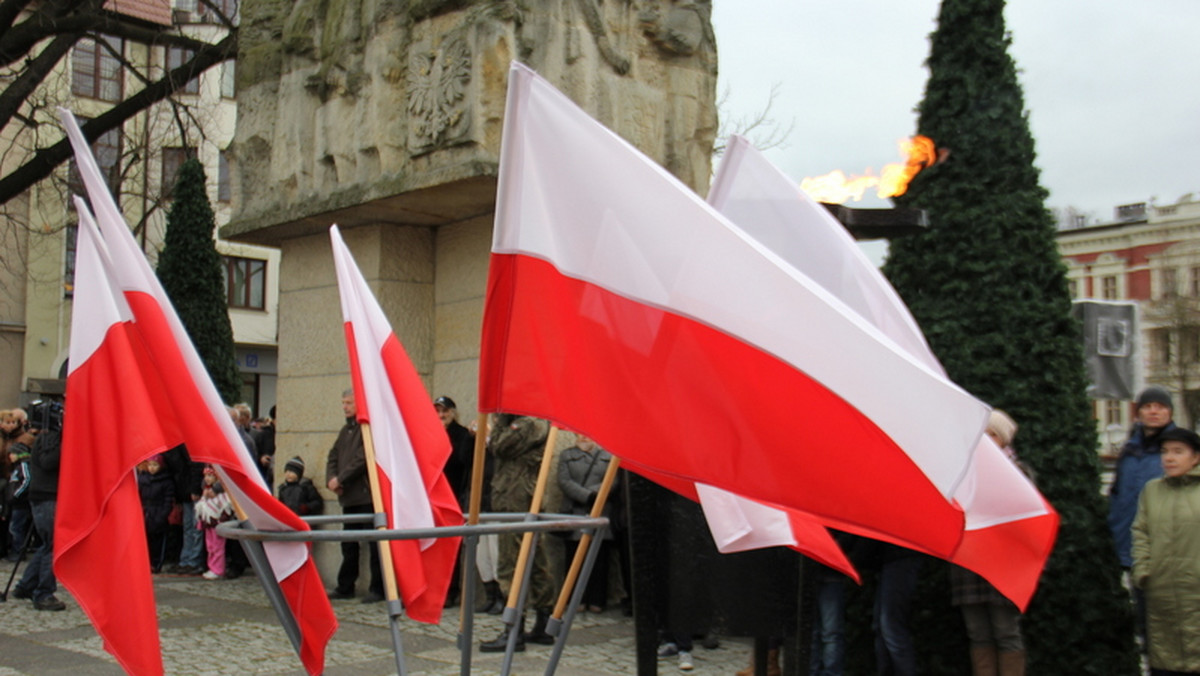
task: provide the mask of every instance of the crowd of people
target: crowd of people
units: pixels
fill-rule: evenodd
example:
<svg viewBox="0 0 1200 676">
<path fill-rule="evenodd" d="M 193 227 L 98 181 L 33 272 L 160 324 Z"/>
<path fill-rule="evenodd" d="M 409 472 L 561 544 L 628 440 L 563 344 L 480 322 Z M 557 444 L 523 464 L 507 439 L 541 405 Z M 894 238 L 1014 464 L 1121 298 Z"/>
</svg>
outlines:
<svg viewBox="0 0 1200 676">
<path fill-rule="evenodd" d="M 1126 572 L 1140 640 L 1153 675 L 1200 674 L 1200 435 L 1175 425 L 1173 400 L 1167 390 L 1152 385 L 1140 393 L 1135 403 L 1136 421 L 1118 457 L 1110 497 L 1109 523 L 1117 555 Z M 63 406 L 38 401 L 28 413 L 23 409 L 0 410 L 0 554 L 10 561 L 27 560 L 25 571 L 11 592 L 15 599 L 30 599 L 37 610 L 63 610 L 52 568 L 53 536 Z M 216 579 L 240 576 L 248 565 L 239 545 L 222 539 L 215 526 L 236 516 L 215 468 L 191 460 L 182 445 L 145 459 L 137 468 L 151 571 Z M 900 547 L 838 533 L 839 543 L 860 569 L 877 574 L 873 627 L 876 633 L 876 661 L 879 674 L 915 674 L 917 660 L 908 626 L 909 607 L 924 557 Z M 977 676 L 1015 676 L 1025 673 L 1025 653 L 1019 609 L 982 578 L 966 569 L 951 567 L 952 604 L 960 608 L 968 637 L 972 672 Z M 530 507 L 549 432 L 549 423 L 529 416 L 493 415 L 488 423 L 481 509 L 486 512 L 527 512 Z M 353 390 L 346 390 L 341 401 L 345 421 L 325 460 L 325 486 L 337 499 L 343 514 L 374 514 Z M 845 664 L 843 576 L 826 568 L 815 576 L 811 674 L 841 675 Z M 563 514 L 591 514 L 613 456 L 582 435 L 558 457 L 557 481 Z M 520 533 L 482 536 L 473 566 L 485 593 L 476 611 L 498 615 L 505 607 L 520 547 Z M 527 643 L 553 644 L 546 628 L 565 570 L 553 570 L 547 545 L 536 549 L 525 607 L 533 609 L 534 623 L 528 632 L 523 617 L 516 625 L 515 650 L 523 651 Z M 618 500 L 603 507 L 614 526 L 601 535 L 599 556 L 583 593 L 579 612 L 604 613 L 610 599 L 608 563 L 615 558 L 628 582 L 626 526 Z M 432 402 L 446 430 L 452 448 L 444 471 L 465 513 L 468 508 L 476 431 L 458 422 L 455 400 L 442 395 Z M 253 419 L 249 405 L 228 408 L 246 449 L 270 486 L 275 472 L 274 407 L 269 418 Z M 377 545 L 345 541 L 331 599 L 355 598 L 362 546 L 367 546 L 370 572 L 363 603 L 384 599 Z M 300 516 L 322 514 L 326 500 L 306 473 L 305 460 L 295 456 L 285 463 L 278 499 Z M 1018 459 L 1012 445 L 1019 426 L 999 409 L 991 415 L 986 433 L 1033 480 L 1032 470 Z M 661 656 L 680 655 L 679 668 L 691 670 L 690 637 L 665 633 Z M 580 532 L 568 532 L 560 540 L 568 566 L 580 541 Z M 479 646 L 484 652 L 505 650 L 510 640 L 509 629 Z M 768 655 L 767 674 L 780 674 L 777 636 Z M 458 570 L 446 606 L 460 602 Z M 371 529 L 368 519 L 345 523 L 345 529 Z"/>
</svg>

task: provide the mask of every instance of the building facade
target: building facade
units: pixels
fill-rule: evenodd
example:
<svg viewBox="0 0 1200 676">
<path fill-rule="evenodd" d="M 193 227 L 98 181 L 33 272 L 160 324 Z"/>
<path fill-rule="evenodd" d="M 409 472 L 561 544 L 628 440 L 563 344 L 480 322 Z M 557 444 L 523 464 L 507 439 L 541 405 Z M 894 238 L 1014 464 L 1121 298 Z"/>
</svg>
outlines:
<svg viewBox="0 0 1200 676">
<path fill-rule="evenodd" d="M 83 192 L 72 162 L 0 209 L 0 242 L 6 251 L 0 270 L 0 409 L 64 392 L 72 305 L 76 217 L 68 195 Z M 210 198 L 218 226 L 228 222 L 234 208 L 227 151 L 234 134 L 237 111 L 234 88 L 235 63 L 231 60 L 197 75 L 170 99 L 154 105 L 94 142 L 92 148 L 124 215 L 153 265 L 162 246 L 172 189 L 179 168 L 188 157 L 198 158 L 205 167 Z M 153 80 L 190 59 L 185 48 L 106 35 L 82 37 L 26 106 L 29 124 L 7 126 L 0 141 L 10 150 L 0 158 L 5 175 L 27 160 L 35 150 L 61 138 L 55 107 L 67 107 L 82 121 L 98 115 L 142 89 L 145 78 Z M 264 413 L 275 401 L 279 253 L 274 248 L 218 241 L 218 249 L 224 257 L 227 293 L 243 384 L 242 399 Z M 210 42 L 221 39 L 226 30 L 212 9 L 194 0 L 118 0 L 106 6 L 113 16 L 143 35 L 179 34 Z M 238 9 L 234 0 L 216 2 L 222 12 L 235 19 Z"/>
<path fill-rule="evenodd" d="M 1139 313 L 1136 357 L 1138 387 L 1154 384 L 1167 388 L 1175 398 L 1177 423 L 1192 425 L 1200 418 L 1200 198 L 1189 193 L 1173 204 L 1136 203 L 1115 207 L 1113 220 L 1094 224 L 1079 222 L 1068 223 L 1058 234 L 1060 252 L 1067 267 L 1070 288 L 1073 298 L 1137 302 Z M 1132 402 L 1117 400 L 1095 400 L 1095 412 L 1102 443 L 1110 453 L 1114 444 L 1119 444 L 1132 421 Z"/>
</svg>

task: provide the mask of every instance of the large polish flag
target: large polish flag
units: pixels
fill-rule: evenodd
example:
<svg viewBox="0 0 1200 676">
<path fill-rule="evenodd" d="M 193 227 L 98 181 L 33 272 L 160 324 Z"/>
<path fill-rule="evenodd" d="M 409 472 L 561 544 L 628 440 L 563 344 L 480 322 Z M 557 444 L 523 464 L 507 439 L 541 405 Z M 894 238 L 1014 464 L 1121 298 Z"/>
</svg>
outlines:
<svg viewBox="0 0 1200 676">
<path fill-rule="evenodd" d="M 879 270 L 870 262 L 843 227 L 820 205 L 813 201 L 744 138 L 737 135 L 730 140 L 707 201 L 757 241 L 841 300 L 934 372 L 945 373 L 929 347 L 910 312 Z M 1027 606 L 1054 543 L 1059 517 L 1030 482 L 985 434 L 976 446 L 966 478 L 958 487 L 953 496 L 967 514 L 963 539 L 949 560 L 981 574 L 1023 609 Z"/>
<path fill-rule="evenodd" d="M 482 339 L 480 408 L 543 416 L 588 435 L 629 462 L 780 508 L 804 511 L 840 528 L 877 534 L 947 557 L 959 547 L 965 516 L 953 500 L 985 426 L 988 408 L 920 361 L 836 297 L 738 228 L 659 166 L 591 118 L 527 67 L 512 65 L 501 157 L 496 220 Z"/>
<path fill-rule="evenodd" d="M 330 231 L 359 423 L 370 424 L 382 498 L 390 529 L 412 529 L 463 525 L 463 514 L 443 470 L 451 451 L 449 440 L 420 378 L 344 242 L 336 225 Z M 461 538 L 430 539 L 389 541 L 398 585 L 407 614 L 416 621 L 438 624 L 452 578 Z"/>
<path fill-rule="evenodd" d="M 80 225 L 67 392 L 69 411 L 65 418 L 55 543 L 54 571 L 86 612 L 109 651 L 130 674 L 162 675 L 153 591 L 134 468 L 143 459 L 185 443 L 193 461 L 214 464 L 229 491 L 257 530 L 307 530 L 306 524 L 272 496 L 244 445 L 174 310 L 111 197 L 74 117 L 64 109 L 60 115 L 75 151 L 76 161 L 97 215 L 94 221 L 86 203 L 76 197 Z M 301 630 L 300 658 L 308 674 L 323 672 L 325 646 L 338 627 L 307 543 L 268 542 L 264 546 L 282 591 Z"/>
</svg>

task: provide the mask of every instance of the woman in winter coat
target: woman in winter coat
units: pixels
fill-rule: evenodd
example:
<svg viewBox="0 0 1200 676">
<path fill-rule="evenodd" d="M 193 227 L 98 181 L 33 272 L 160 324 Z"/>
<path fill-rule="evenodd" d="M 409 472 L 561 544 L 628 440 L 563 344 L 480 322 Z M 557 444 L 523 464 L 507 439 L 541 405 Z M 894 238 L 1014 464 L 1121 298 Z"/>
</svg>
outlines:
<svg viewBox="0 0 1200 676">
<path fill-rule="evenodd" d="M 590 438 L 579 435 L 575 446 L 564 450 L 559 460 L 558 471 L 558 482 L 564 497 L 562 511 L 568 514 L 586 516 L 590 513 L 612 458 L 611 454 L 597 446 Z M 592 613 L 604 612 L 607 599 L 607 586 L 609 551 L 613 540 L 612 529 L 608 528 L 603 531 L 601 544 L 583 596 L 583 606 Z M 566 546 L 565 563 L 568 567 L 573 559 L 581 537 L 580 531 L 571 531 Z M 609 516 L 611 505 L 605 505 L 603 515 Z"/>
<path fill-rule="evenodd" d="M 1142 491 L 1133 528 L 1133 581 L 1145 593 L 1147 604 L 1147 635 L 1151 675 L 1200 674 L 1200 466 L 1200 436 L 1190 430 L 1175 428 L 1161 433 L 1161 453 L 1164 476 L 1148 483 Z"/>
</svg>

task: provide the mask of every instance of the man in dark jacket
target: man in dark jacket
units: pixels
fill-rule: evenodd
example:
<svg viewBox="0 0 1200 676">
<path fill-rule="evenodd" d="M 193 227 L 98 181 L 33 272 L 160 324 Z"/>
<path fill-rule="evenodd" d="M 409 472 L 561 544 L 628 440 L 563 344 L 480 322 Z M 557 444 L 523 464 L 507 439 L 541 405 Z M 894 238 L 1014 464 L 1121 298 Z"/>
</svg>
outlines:
<svg viewBox="0 0 1200 676">
<path fill-rule="evenodd" d="M 1121 565 L 1128 571 L 1132 565 L 1132 526 L 1137 512 L 1141 491 L 1149 481 L 1162 476 L 1160 435 L 1164 432 L 1175 428 L 1173 421 L 1173 403 L 1169 392 L 1158 386 L 1149 386 L 1140 393 L 1136 401 L 1136 423 L 1118 458 L 1114 480 L 1110 490 L 1110 510 L 1108 521 Z M 1144 591 L 1134 586 L 1135 622 L 1138 634 L 1145 644 L 1145 621 L 1146 615 Z"/>
<path fill-rule="evenodd" d="M 30 461 L 31 478 L 29 488 L 29 495 L 34 527 L 42 543 L 30 561 L 25 573 L 13 591 L 13 597 L 20 599 L 32 599 L 33 607 L 38 610 L 60 611 L 65 609 L 65 604 L 56 597 L 57 585 L 53 569 L 53 541 L 61 450 L 61 424 L 55 424 L 53 428 L 41 430 L 33 444 Z M 32 421 L 36 423 L 42 416 L 31 416 Z"/>
<path fill-rule="evenodd" d="M 357 411 L 354 393 L 351 388 L 343 393 L 342 406 L 346 421 L 327 457 L 326 476 L 327 488 L 337 495 L 343 514 L 374 514 L 361 429 L 356 419 Z M 337 599 L 353 598 L 359 572 L 360 542 L 347 541 L 341 544 L 343 559 L 337 575 L 337 586 L 328 596 Z M 378 545 L 368 542 L 370 553 L 370 580 L 367 594 L 363 598 L 364 603 L 383 601 L 383 581 L 381 572 Z M 369 522 L 344 524 L 345 530 L 369 530 L 374 526 Z"/>
</svg>

